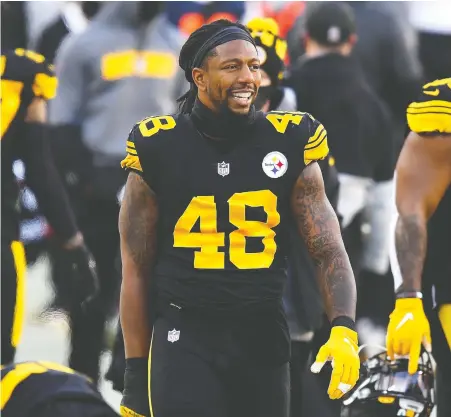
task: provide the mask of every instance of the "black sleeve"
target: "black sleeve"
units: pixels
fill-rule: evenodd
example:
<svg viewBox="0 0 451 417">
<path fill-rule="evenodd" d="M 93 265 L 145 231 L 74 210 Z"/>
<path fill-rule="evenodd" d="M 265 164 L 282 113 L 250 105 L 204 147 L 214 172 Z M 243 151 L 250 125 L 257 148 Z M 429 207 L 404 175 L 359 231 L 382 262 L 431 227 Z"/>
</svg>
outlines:
<svg viewBox="0 0 451 417">
<path fill-rule="evenodd" d="M 46 125 L 35 123 L 27 123 L 25 125 L 20 148 L 21 155 L 26 167 L 26 181 L 35 194 L 43 213 L 46 217 L 60 239 L 66 241 L 75 235 L 78 229 L 77 228 L 74 216 L 69 204 L 69 200 L 58 173 L 55 167 L 50 147 L 46 135 Z"/>
<path fill-rule="evenodd" d="M 51 63 L 55 62 L 55 57 L 58 49 L 61 43 L 65 37 L 69 32 L 66 27 L 61 17 L 57 21 L 45 29 L 42 33 L 37 43 L 36 47 L 36 51 L 40 53 L 45 56 L 46 60 Z"/>
<path fill-rule="evenodd" d="M 379 182 L 389 181 L 393 178 L 396 162 L 396 151 L 393 122 L 387 109 L 380 103 L 379 109 L 380 119 L 379 128 L 374 131 L 378 133 L 373 138 L 376 158 L 374 167 L 373 176 L 374 181 Z"/>
<path fill-rule="evenodd" d="M 76 175 L 78 181 L 82 187 L 91 182 L 94 174 L 93 161 L 92 153 L 84 144 L 81 137 L 81 127 L 78 125 L 67 124 L 50 127 L 50 143 L 54 163 L 60 174 L 66 175 L 71 172 Z"/>
</svg>

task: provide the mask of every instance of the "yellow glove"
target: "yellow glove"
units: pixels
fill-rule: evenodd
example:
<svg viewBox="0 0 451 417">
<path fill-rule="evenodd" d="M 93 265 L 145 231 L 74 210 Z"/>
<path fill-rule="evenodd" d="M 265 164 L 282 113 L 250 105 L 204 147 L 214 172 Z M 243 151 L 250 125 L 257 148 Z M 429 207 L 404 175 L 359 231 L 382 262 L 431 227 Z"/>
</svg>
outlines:
<svg viewBox="0 0 451 417">
<path fill-rule="evenodd" d="M 359 377 L 360 361 L 358 353 L 358 337 L 356 332 L 346 327 L 340 326 L 336 326 L 332 328 L 329 340 L 322 346 L 317 355 L 315 362 L 311 367 L 312 373 L 319 373 L 326 362 L 331 360 L 333 369 L 328 390 L 328 394 L 331 399 L 339 399 L 354 387 Z"/>
<path fill-rule="evenodd" d="M 417 372 L 422 342 L 429 351 L 431 344 L 430 326 L 423 309 L 423 304 L 421 298 L 405 298 L 396 300 L 395 309 L 391 314 L 387 332 L 387 336 L 386 340 L 388 357 L 394 360 L 394 355 L 409 356 L 408 373 L 413 374 Z"/>
</svg>

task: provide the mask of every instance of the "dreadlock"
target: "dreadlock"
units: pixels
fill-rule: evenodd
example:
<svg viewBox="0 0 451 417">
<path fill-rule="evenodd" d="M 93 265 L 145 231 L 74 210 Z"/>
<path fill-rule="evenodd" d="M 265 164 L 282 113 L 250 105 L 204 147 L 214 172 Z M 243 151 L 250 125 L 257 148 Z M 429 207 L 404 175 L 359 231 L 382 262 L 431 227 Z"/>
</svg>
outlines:
<svg viewBox="0 0 451 417">
<path fill-rule="evenodd" d="M 194 105 L 198 91 L 197 87 L 192 78 L 193 60 L 200 48 L 213 36 L 225 28 L 230 27 L 235 27 L 243 30 L 249 33 L 248 29 L 239 23 L 235 23 L 225 19 L 221 19 L 202 26 L 191 34 L 183 46 L 179 56 L 179 65 L 185 73 L 185 77 L 190 84 L 190 89 L 183 95 L 176 100 L 179 105 L 179 111 L 182 113 L 190 113 Z M 216 56 L 216 48 L 212 48 L 205 56 L 200 65 L 202 68 L 209 57 Z"/>
</svg>

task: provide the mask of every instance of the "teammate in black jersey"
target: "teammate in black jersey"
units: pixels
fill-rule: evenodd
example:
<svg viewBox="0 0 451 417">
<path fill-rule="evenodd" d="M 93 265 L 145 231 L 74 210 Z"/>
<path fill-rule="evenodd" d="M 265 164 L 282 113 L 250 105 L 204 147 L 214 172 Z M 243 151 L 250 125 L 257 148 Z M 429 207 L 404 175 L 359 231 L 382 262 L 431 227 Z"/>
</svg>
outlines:
<svg viewBox="0 0 451 417">
<path fill-rule="evenodd" d="M 106 403 L 91 380 L 69 368 L 55 363 L 41 361 L 39 362 L 23 362 L 4 366 L 1 370 L 1 416 L 6 417 L 113 417 L 118 415 Z"/>
<path fill-rule="evenodd" d="M 72 265 L 73 276 L 64 277 L 71 283 L 73 298 L 81 302 L 93 295 L 96 288 L 96 278 L 95 265 L 83 242 L 83 237 L 77 227 L 65 193 L 53 163 L 46 137 L 46 101 L 54 97 L 57 85 L 57 80 L 51 68 L 46 64 L 43 55 L 21 49 L 2 53 L 0 62 L 1 84 L 1 148 L 2 156 L 1 193 L 2 197 L 1 206 L 1 243 L 2 253 L 1 276 L 2 324 L 1 358 L 2 364 L 13 360 L 16 347 L 20 341 L 24 310 L 23 302 L 25 279 L 24 275 L 26 266 L 24 250 L 19 240 L 18 186 L 12 170 L 13 160 L 22 159 L 26 167 L 26 180 L 38 198 L 40 206 L 54 229 L 62 247 L 66 261 Z"/>
<path fill-rule="evenodd" d="M 430 346 L 432 334 L 432 351 L 437 363 L 437 417 L 451 416 L 451 211 L 451 77 L 426 84 L 418 100 L 410 104 L 407 110 L 407 119 L 411 131 L 406 140 L 397 165 L 396 201 L 399 214 L 396 227 L 396 254 L 393 258 L 394 274 L 398 281 L 397 299 L 395 308 L 390 317 L 387 338 L 388 355 L 409 355 L 409 373 L 416 374 L 422 343 Z"/>
<path fill-rule="evenodd" d="M 215 417 L 232 416 L 261 417 L 287 416 L 289 395 L 289 336 L 281 301 L 283 291 L 289 227 L 295 222 L 316 265 L 327 311 L 333 326 L 329 340 L 321 349 L 312 368 L 317 373 L 328 359 L 335 362 L 328 393 L 332 399 L 339 398 L 354 385 L 358 377 L 357 335 L 354 330 L 355 282 L 343 244 L 337 219 L 325 195 L 321 171 L 316 162 L 328 155 L 326 129 L 307 113 L 256 112 L 252 104 L 260 84 L 260 63 L 254 40 L 244 26 L 223 19 L 195 30 L 182 49 L 179 62 L 190 84 L 190 91 L 181 98 L 180 114 L 150 117 L 138 123 L 132 130 L 127 141 L 127 155 L 122 164 L 129 172 L 119 223 L 123 269 L 121 312 L 127 362 L 124 395 L 121 408 L 122 415 L 150 415 L 161 417 Z M 150 321 L 149 309 L 153 310 L 155 319 Z"/>
</svg>

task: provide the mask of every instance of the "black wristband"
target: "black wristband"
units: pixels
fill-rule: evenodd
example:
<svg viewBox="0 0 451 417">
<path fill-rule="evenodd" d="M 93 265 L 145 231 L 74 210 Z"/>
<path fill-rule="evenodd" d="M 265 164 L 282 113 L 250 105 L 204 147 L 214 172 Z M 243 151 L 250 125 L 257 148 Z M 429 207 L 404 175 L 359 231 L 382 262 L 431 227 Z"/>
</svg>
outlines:
<svg viewBox="0 0 451 417">
<path fill-rule="evenodd" d="M 422 299 L 423 297 L 423 296 L 422 292 L 418 291 L 402 291 L 396 294 L 396 299 L 413 298 L 417 298 Z"/>
<path fill-rule="evenodd" d="M 349 317 L 347 316 L 339 316 L 334 319 L 333 320 L 331 324 L 332 327 L 339 326 L 346 327 L 354 331 L 356 331 L 355 325 L 355 321 Z"/>
</svg>

